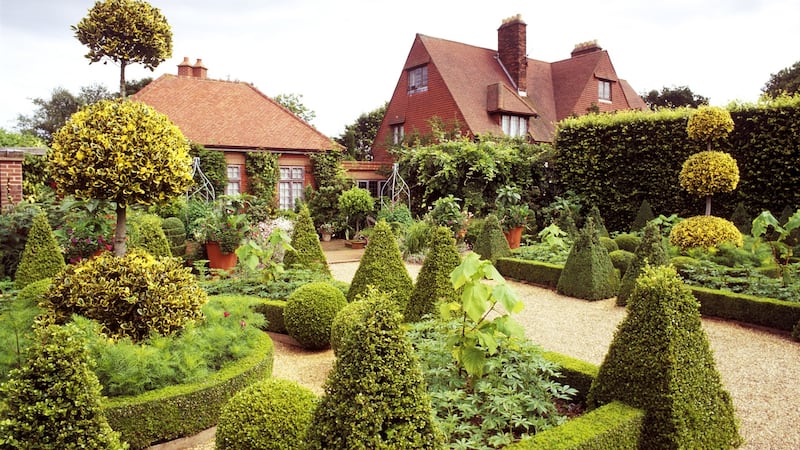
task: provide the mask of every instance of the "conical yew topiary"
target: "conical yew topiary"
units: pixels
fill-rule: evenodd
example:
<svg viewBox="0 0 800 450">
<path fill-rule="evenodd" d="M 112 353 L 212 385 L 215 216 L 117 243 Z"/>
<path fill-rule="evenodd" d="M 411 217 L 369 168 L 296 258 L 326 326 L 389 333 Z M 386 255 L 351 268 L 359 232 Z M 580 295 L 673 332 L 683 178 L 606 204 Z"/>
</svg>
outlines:
<svg viewBox="0 0 800 450">
<path fill-rule="evenodd" d="M 619 291 L 617 295 L 616 302 L 617 306 L 625 306 L 633 290 L 635 282 L 645 265 L 658 266 L 669 264 L 669 259 L 664 248 L 663 241 L 658 225 L 649 222 L 644 229 L 644 236 L 641 243 L 634 253 L 634 259 L 629 265 L 622 278 Z"/>
<path fill-rule="evenodd" d="M 598 236 L 608 238 L 609 234 L 604 221 L 596 204 L 591 206 L 588 217 L 591 217 L 592 219 L 598 234 Z"/>
<path fill-rule="evenodd" d="M 64 257 L 56 241 L 46 215 L 43 211 L 34 217 L 20 262 L 15 275 L 15 289 L 21 289 L 29 284 L 46 278 L 50 278 L 61 272 L 65 267 Z"/>
<path fill-rule="evenodd" d="M 397 308 L 397 304 L 385 292 L 373 291 L 362 300 L 368 303 L 360 320 L 356 321 L 351 331 L 344 335 L 333 367 L 324 386 L 325 393 L 318 404 L 306 437 L 307 448 L 312 450 L 335 449 L 441 449 L 441 439 L 435 425 L 431 403 L 417 357 L 402 327 L 402 315 Z"/>
<path fill-rule="evenodd" d="M 619 287 L 619 274 L 615 269 L 606 249 L 599 241 L 599 237 L 595 228 L 593 219 L 589 217 L 580 232 L 570 251 L 557 284 L 557 292 L 564 295 L 590 300 L 596 300 L 614 297 Z"/>
<path fill-rule="evenodd" d="M 370 285 L 383 292 L 391 294 L 392 298 L 396 300 L 401 311 L 405 310 L 413 287 L 413 283 L 404 263 L 396 240 L 387 222 L 381 220 L 376 224 L 370 237 L 367 246 L 352 280 L 347 296 L 349 302 L 354 301 L 359 294 L 366 294 Z"/>
<path fill-rule="evenodd" d="M 593 408 L 618 400 L 644 410 L 646 414 L 639 448 L 656 449 L 718 449 L 731 448 L 741 443 L 731 398 L 723 386 L 700 318 L 699 304 L 671 266 L 644 267 L 643 273 L 637 280 L 628 304 L 628 315 L 619 326 L 609 349 L 590 390 L 587 402 Z"/>
<path fill-rule="evenodd" d="M 508 242 L 503 233 L 498 218 L 494 215 L 490 213 L 483 222 L 483 226 L 476 240 L 473 251 L 479 255 L 482 259 L 490 261 L 494 264 L 498 258 L 510 256 L 511 252 Z"/>
<path fill-rule="evenodd" d="M 309 208 L 304 204 L 301 208 L 299 213 L 294 223 L 294 229 L 291 242 L 292 250 L 288 250 L 284 257 L 284 264 L 288 266 L 301 266 L 306 268 L 323 270 L 324 272 L 329 273 L 328 265 L 317 234 L 314 227 Z"/>
<path fill-rule="evenodd" d="M 461 261 L 452 232 L 449 228 L 440 226 L 435 229 L 431 237 L 432 246 L 419 273 L 407 307 L 405 311 L 405 320 L 409 322 L 420 321 L 424 315 L 436 313 L 436 305 L 440 302 L 451 302 L 458 301 L 458 296 L 450 280 L 450 273 L 459 265 Z"/>
<path fill-rule="evenodd" d="M 631 231 L 636 232 L 643 229 L 647 223 L 651 220 L 655 218 L 655 216 L 651 206 L 647 199 L 644 199 L 640 205 L 635 218 L 631 226 Z"/>
</svg>

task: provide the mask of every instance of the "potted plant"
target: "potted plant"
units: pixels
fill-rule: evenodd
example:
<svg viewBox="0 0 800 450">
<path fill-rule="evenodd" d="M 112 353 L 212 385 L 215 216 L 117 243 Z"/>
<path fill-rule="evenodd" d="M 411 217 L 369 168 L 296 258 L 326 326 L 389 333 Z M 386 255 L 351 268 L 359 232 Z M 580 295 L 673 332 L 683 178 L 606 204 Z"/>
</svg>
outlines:
<svg viewBox="0 0 800 450">
<path fill-rule="evenodd" d="M 520 189 L 515 186 L 504 186 L 498 189 L 496 201 L 497 214 L 500 219 L 501 225 L 509 245 L 512 249 L 520 247 L 522 231 L 530 219 L 532 212 L 527 204 L 522 203 Z"/>
<path fill-rule="evenodd" d="M 361 232 L 361 223 L 374 208 L 374 200 L 368 190 L 356 187 L 354 187 L 341 194 L 338 200 L 339 209 L 346 219 L 346 223 L 348 227 L 353 223 L 355 230 L 355 236 L 354 240 L 349 240 L 349 227 L 346 231 L 346 235 L 345 246 L 355 248 L 363 248 L 366 244 L 366 240 L 361 240 L 357 239 Z"/>
<path fill-rule="evenodd" d="M 322 241 L 326 242 L 330 241 L 334 233 L 334 225 L 331 223 L 323 223 L 318 230 L 321 235 Z"/>
<path fill-rule="evenodd" d="M 250 225 L 246 215 L 239 212 L 237 208 L 222 201 L 215 207 L 209 209 L 207 213 L 195 220 L 194 238 L 197 242 L 205 244 L 211 269 L 231 269 L 236 266 L 237 258 L 235 252 L 250 230 Z"/>
</svg>

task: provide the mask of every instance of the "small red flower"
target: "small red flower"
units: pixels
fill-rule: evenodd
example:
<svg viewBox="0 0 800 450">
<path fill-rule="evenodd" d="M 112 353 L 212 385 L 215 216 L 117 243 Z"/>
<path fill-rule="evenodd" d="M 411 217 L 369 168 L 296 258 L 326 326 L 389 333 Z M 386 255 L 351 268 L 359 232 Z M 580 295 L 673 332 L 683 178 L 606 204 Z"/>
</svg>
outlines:
<svg viewBox="0 0 800 450">
<path fill-rule="evenodd" d="M 246 327 L 246 323 L 243 319 L 240 323 L 240 325 L 242 328 Z"/>
<path fill-rule="evenodd" d="M 226 318 L 230 316 L 230 312 L 226 311 L 224 311 L 223 314 L 224 317 Z"/>
</svg>

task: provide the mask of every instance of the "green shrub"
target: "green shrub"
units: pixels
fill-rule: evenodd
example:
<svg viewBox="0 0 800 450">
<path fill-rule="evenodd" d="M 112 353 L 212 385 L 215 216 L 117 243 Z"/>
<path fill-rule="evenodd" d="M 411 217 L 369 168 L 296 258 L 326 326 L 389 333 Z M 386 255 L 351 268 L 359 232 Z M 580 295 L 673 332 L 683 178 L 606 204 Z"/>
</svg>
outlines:
<svg viewBox="0 0 800 450">
<path fill-rule="evenodd" d="M 544 286 L 555 288 L 563 270 L 563 265 L 554 264 L 543 262 L 526 260 L 511 258 L 499 258 L 496 264 L 496 268 L 503 276 Z"/>
<path fill-rule="evenodd" d="M 361 300 L 363 296 L 358 299 L 344 306 L 336 315 L 331 325 L 330 342 L 332 349 L 336 355 L 345 335 L 351 332 L 354 327 L 359 323 L 368 305 L 365 301 Z M 374 295 L 368 292 L 366 295 Z"/>
<path fill-rule="evenodd" d="M 651 220 L 655 218 L 655 216 L 651 206 L 647 199 L 643 199 L 641 203 L 634 220 L 631 226 L 631 232 L 637 232 L 643 229 L 646 224 Z"/>
<path fill-rule="evenodd" d="M 177 217 L 167 217 L 162 220 L 161 225 L 163 232 L 169 243 L 170 249 L 172 256 L 181 257 L 186 254 L 186 228 L 184 223 Z"/>
<path fill-rule="evenodd" d="M 128 242 L 129 248 L 141 248 L 156 257 L 171 257 L 170 244 L 165 234 L 161 224 L 161 218 L 152 214 L 144 214 L 146 215 L 135 216 L 128 222 L 130 230 Z"/>
<path fill-rule="evenodd" d="M 421 220 L 413 222 L 403 233 L 401 243 L 403 256 L 406 257 L 413 255 L 421 254 L 425 252 L 430 248 L 431 238 L 431 234 L 433 227 L 428 221 Z"/>
<path fill-rule="evenodd" d="M 415 222 L 408 207 L 402 203 L 397 203 L 399 204 L 385 206 L 380 209 L 377 215 L 377 220 L 384 220 L 391 225 L 403 229 L 405 229 Z"/>
<path fill-rule="evenodd" d="M 114 338 L 127 336 L 136 341 L 141 341 L 153 332 L 165 335 L 181 329 L 188 323 L 202 318 L 201 308 L 207 298 L 205 292 L 198 286 L 190 268 L 185 268 L 177 258 L 158 258 L 134 249 L 122 257 L 115 257 L 109 252 L 69 267 L 53 279 L 53 285 L 46 299 L 47 309 L 53 312 L 58 323 L 62 323 L 75 313 L 100 322 L 103 332 Z"/>
<path fill-rule="evenodd" d="M 617 250 L 609 252 L 609 257 L 612 263 L 613 267 L 623 274 L 625 273 L 631 263 L 634 259 L 634 254 L 630 252 L 623 250 Z"/>
<path fill-rule="evenodd" d="M 606 249 L 608 253 L 615 251 L 620 250 L 619 246 L 615 240 L 607 236 L 599 235 L 599 241 Z"/>
<path fill-rule="evenodd" d="M 91 367 L 91 359 L 82 340 L 76 336 L 76 330 L 71 326 L 46 325 L 36 331 L 36 335 L 25 365 L 12 371 L 9 380 L 0 386 L 0 393 L 5 400 L 5 406 L 0 409 L 0 444 L 3 448 L 72 449 L 120 449 L 127 448 L 120 441 L 118 433 L 112 431 L 102 411 L 100 385 Z"/>
<path fill-rule="evenodd" d="M 695 267 L 700 264 L 700 261 L 694 258 L 687 256 L 676 256 L 669 259 L 669 263 L 676 268 L 678 274 L 683 275 L 685 271 L 691 270 Z"/>
<path fill-rule="evenodd" d="M 294 229 L 291 242 L 292 249 L 286 251 L 283 262 L 287 266 L 298 266 L 318 270 L 329 273 L 329 268 L 311 217 L 310 212 L 307 206 L 303 204 L 294 222 Z"/>
<path fill-rule="evenodd" d="M 741 248 L 743 244 L 743 238 L 741 233 L 732 222 L 725 219 L 713 216 L 695 216 L 684 220 L 675 225 L 671 230 L 669 239 L 670 244 L 685 251 L 691 248 L 710 248 L 715 247 L 724 242 L 730 242 Z"/>
<path fill-rule="evenodd" d="M 0 303 L 0 384 L 4 381 L 11 369 L 21 367 L 27 358 L 27 348 L 32 344 L 34 319 L 43 312 L 38 305 L 51 285 L 52 279 L 46 278 L 29 284 L 6 303 Z"/>
<path fill-rule="evenodd" d="M 479 255 L 482 259 L 490 261 L 494 264 L 498 258 L 507 257 L 511 255 L 511 250 L 507 241 L 502 231 L 499 221 L 495 215 L 491 214 L 485 218 L 481 232 L 478 237 L 472 250 Z"/>
<path fill-rule="evenodd" d="M 626 305 L 635 285 L 636 280 L 640 275 L 642 270 L 646 265 L 655 266 L 667 265 L 669 262 L 664 248 L 662 236 L 658 226 L 652 223 L 648 223 L 644 229 L 644 236 L 641 243 L 633 255 L 633 258 L 626 270 L 621 271 L 623 275 L 616 301 L 617 306 L 622 306 Z"/>
<path fill-rule="evenodd" d="M 766 298 L 720 290 L 690 286 L 692 293 L 700 304 L 700 311 L 702 315 L 722 318 L 790 332 L 800 319 L 800 302 L 794 301 L 786 301 L 770 298 Z"/>
<path fill-rule="evenodd" d="M 698 303 L 677 275 L 673 267 L 644 268 L 628 301 L 628 315 L 619 326 L 589 394 L 588 404 L 591 409 L 617 400 L 646 411 L 640 448 L 731 448 L 741 443 L 730 395 L 724 390 L 701 321 Z"/>
<path fill-rule="evenodd" d="M 358 295 L 366 293 L 370 285 L 384 292 L 391 294 L 392 299 L 398 302 L 400 310 L 405 310 L 413 288 L 413 283 L 403 261 L 395 238 L 388 224 L 384 221 L 379 221 L 375 226 L 357 270 L 353 278 L 347 295 L 348 301 L 353 301 Z"/>
<path fill-rule="evenodd" d="M 617 235 L 614 239 L 617 244 L 619 249 L 628 251 L 634 253 L 636 249 L 641 243 L 641 237 L 635 234 L 629 233 L 622 233 Z"/>
<path fill-rule="evenodd" d="M 571 250 L 563 269 L 556 288 L 560 294 L 591 300 L 597 300 L 613 297 L 616 293 L 619 286 L 619 276 L 612 263 L 605 248 L 599 242 L 598 236 L 591 218 L 587 218 L 586 224 L 580 233 Z"/>
<path fill-rule="evenodd" d="M 587 216 L 587 217 L 591 217 L 595 225 L 597 232 L 600 237 L 610 237 L 604 221 L 597 206 L 598 205 L 592 205 Z"/>
<path fill-rule="evenodd" d="M 289 296 L 284 312 L 284 319 L 288 334 L 299 342 L 304 348 L 313 349 L 322 349 L 330 346 L 331 325 L 337 313 L 348 303 L 343 293 L 332 285 L 324 282 L 316 282 L 299 287 Z"/>
<path fill-rule="evenodd" d="M 450 280 L 450 273 L 460 264 L 460 257 L 451 230 L 446 227 L 439 226 L 433 232 L 431 238 L 432 246 L 417 277 L 417 279 L 404 315 L 407 322 L 420 321 L 426 314 L 433 314 L 437 312 L 437 305 L 441 302 L 448 303 L 457 300 L 457 293 L 454 289 Z"/>
<path fill-rule="evenodd" d="M 361 320 L 344 337 L 332 370 L 329 374 L 324 386 L 325 392 L 316 409 L 307 435 L 308 449 L 377 449 L 381 448 L 438 449 L 442 445 L 434 422 L 430 401 L 416 355 L 402 328 L 402 315 L 397 308 L 398 301 L 390 299 L 388 293 L 374 292 L 364 300 L 368 305 Z"/>
<path fill-rule="evenodd" d="M 268 331 L 283 334 L 288 334 L 285 323 L 284 316 L 284 310 L 287 302 L 283 300 L 263 300 L 254 306 L 254 311 L 255 311 L 263 315 L 266 321 L 266 326 L 265 331 Z"/>
<path fill-rule="evenodd" d="M 65 266 L 64 257 L 56 241 L 46 215 L 43 211 L 34 217 L 15 277 L 15 289 L 21 289 L 33 282 L 43 279 L 52 277 L 64 270 Z"/>
<path fill-rule="evenodd" d="M 304 440 L 307 427 L 310 423 L 316 398 L 313 392 L 291 381 L 272 378 L 252 385 L 240 391 L 225 404 L 220 415 L 215 438 L 215 447 L 220 450 L 258 449 L 269 450 L 301 450 L 305 448 Z"/>
</svg>

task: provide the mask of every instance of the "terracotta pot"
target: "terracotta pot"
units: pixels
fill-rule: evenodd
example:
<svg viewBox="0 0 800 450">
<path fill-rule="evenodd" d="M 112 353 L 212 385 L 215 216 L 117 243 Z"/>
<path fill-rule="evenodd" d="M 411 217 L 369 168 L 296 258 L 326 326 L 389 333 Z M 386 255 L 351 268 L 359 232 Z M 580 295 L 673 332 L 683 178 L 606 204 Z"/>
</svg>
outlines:
<svg viewBox="0 0 800 450">
<path fill-rule="evenodd" d="M 346 240 L 345 242 L 345 246 L 354 249 L 362 249 L 365 247 L 366 243 L 365 241 L 358 241 Z"/>
<path fill-rule="evenodd" d="M 519 248 L 520 246 L 523 227 L 516 227 L 504 232 L 506 238 L 511 249 Z"/>
<path fill-rule="evenodd" d="M 222 253 L 218 242 L 210 241 L 205 243 L 208 256 L 210 269 L 215 269 L 232 270 L 236 265 L 237 261 L 237 257 L 235 253 Z"/>
<path fill-rule="evenodd" d="M 321 233 L 322 241 L 327 242 L 328 242 L 331 240 L 332 236 L 330 233 Z"/>
</svg>

